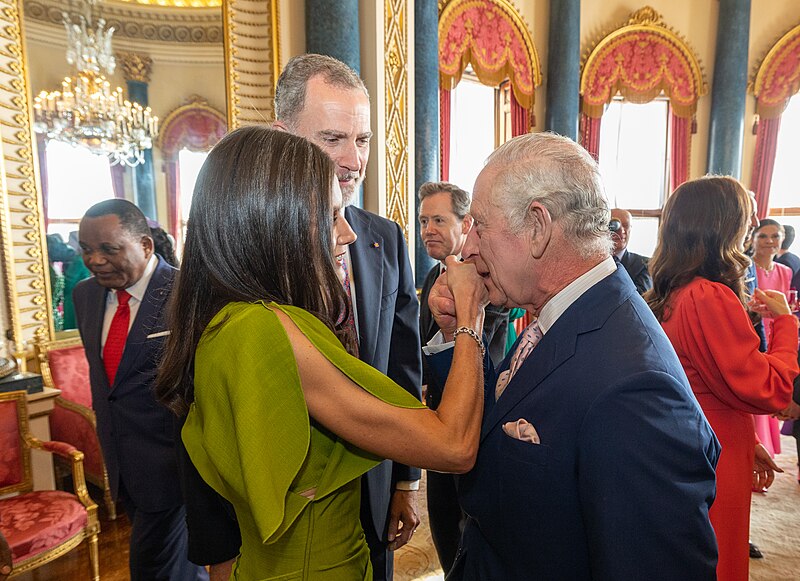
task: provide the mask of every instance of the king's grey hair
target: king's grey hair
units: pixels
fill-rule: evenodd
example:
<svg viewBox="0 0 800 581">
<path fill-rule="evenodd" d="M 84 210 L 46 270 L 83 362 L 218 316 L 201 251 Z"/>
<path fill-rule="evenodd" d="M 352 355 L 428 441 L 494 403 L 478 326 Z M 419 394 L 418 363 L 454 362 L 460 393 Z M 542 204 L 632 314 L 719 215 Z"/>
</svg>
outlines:
<svg viewBox="0 0 800 581">
<path fill-rule="evenodd" d="M 608 227 L 610 213 L 597 164 L 586 150 L 570 139 L 551 133 L 531 133 L 514 138 L 501 146 L 488 157 L 486 167 L 497 171 L 492 186 L 492 202 L 504 212 L 512 233 L 518 234 L 528 227 L 530 203 L 537 201 L 547 209 L 553 221 L 560 224 L 566 237 L 582 257 L 587 258 L 599 254 L 610 254 L 612 243 Z"/>
<path fill-rule="evenodd" d="M 310 79 L 316 76 L 321 76 L 327 84 L 344 89 L 362 90 L 369 97 L 365 84 L 356 72 L 346 64 L 334 58 L 318 54 L 302 54 L 291 59 L 282 72 L 277 83 L 274 102 L 276 120 L 286 123 L 290 127 L 294 126 L 300 113 L 304 109 L 307 85 Z"/>
</svg>

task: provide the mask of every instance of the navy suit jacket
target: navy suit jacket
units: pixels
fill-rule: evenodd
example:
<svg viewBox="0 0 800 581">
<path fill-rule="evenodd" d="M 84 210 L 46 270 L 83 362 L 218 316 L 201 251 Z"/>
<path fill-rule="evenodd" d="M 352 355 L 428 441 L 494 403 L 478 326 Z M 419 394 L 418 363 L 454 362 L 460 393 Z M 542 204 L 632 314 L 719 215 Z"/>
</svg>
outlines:
<svg viewBox="0 0 800 581">
<path fill-rule="evenodd" d="M 392 379 L 417 398 L 421 400 L 421 351 L 418 330 L 419 306 L 407 248 L 400 227 L 394 222 L 350 205 L 345 211 L 346 218 L 357 235 L 357 239 L 349 248 L 352 265 L 352 278 L 355 288 L 359 336 L 359 358 Z M 375 534 L 384 539 L 394 482 L 420 479 L 420 469 L 385 460 L 365 476 Z"/>
<path fill-rule="evenodd" d="M 695 399 L 674 350 L 647 305 L 637 293 L 627 274 L 619 266 L 617 272 L 593 286 L 564 312 L 525 361 L 496 403 L 494 399 L 495 371 L 487 361 L 486 404 L 478 456 L 474 469 L 459 479 L 459 501 L 469 517 L 455 566 L 448 579 L 464 580 L 517 579 L 618 581 L 649 579 L 714 580 L 718 547 L 707 513 L 715 495 L 715 467 L 721 448 Z M 517 440 L 503 433 L 502 424 L 522 418 L 533 424 L 542 441 L 537 445 Z M 430 357 L 436 373 L 446 372 L 451 351 Z M 511 353 L 496 372 L 507 369 Z"/>
<path fill-rule="evenodd" d="M 93 277 L 78 284 L 73 293 L 78 326 L 89 364 L 93 406 L 97 420 L 97 430 L 108 474 L 112 494 L 116 499 L 121 479 L 129 495 L 138 508 L 146 512 L 156 512 L 179 506 L 183 502 L 178 479 L 172 414 L 155 400 L 152 388 L 166 337 L 146 338 L 152 334 L 165 330 L 164 309 L 177 271 L 160 258 L 129 332 L 125 348 L 113 385 L 109 385 L 102 357 L 100 343 L 108 290 L 98 284 Z"/>
<path fill-rule="evenodd" d="M 647 291 L 651 289 L 653 285 L 652 278 L 648 270 L 648 266 L 649 258 L 626 250 L 620 261 L 630 276 L 639 294 L 643 294 Z"/>
</svg>

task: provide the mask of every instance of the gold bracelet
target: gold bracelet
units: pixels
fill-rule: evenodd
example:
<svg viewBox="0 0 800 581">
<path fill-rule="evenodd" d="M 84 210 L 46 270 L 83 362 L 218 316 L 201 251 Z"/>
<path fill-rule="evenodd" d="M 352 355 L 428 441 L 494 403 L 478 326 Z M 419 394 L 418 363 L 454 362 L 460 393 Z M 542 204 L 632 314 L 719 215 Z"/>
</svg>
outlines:
<svg viewBox="0 0 800 581">
<path fill-rule="evenodd" d="M 481 338 L 476 331 L 471 328 L 463 326 L 456 329 L 453 333 L 453 340 L 455 340 L 456 336 L 460 334 L 465 334 L 469 336 L 474 339 L 477 343 L 480 350 L 480 353 L 482 360 L 485 356 L 485 347 Z"/>
</svg>

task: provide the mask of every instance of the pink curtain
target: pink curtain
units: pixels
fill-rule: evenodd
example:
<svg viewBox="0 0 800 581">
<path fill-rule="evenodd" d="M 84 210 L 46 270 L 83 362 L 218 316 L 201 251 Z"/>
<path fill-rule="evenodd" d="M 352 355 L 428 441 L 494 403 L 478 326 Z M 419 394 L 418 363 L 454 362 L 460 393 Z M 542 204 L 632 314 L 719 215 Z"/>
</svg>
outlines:
<svg viewBox="0 0 800 581">
<path fill-rule="evenodd" d="M 689 176 L 690 153 L 691 141 L 691 128 L 692 122 L 691 118 L 678 117 L 670 108 L 671 163 L 670 172 L 670 191 L 674 191 L 678 186 L 688 180 Z"/>
<path fill-rule="evenodd" d="M 125 199 L 125 166 L 122 164 L 110 165 L 113 192 L 115 198 Z"/>
<path fill-rule="evenodd" d="M 440 170 L 441 181 L 448 181 L 449 177 L 450 149 L 451 100 L 451 95 L 449 90 L 440 88 Z"/>
<path fill-rule="evenodd" d="M 769 209 L 769 196 L 774 167 L 781 116 L 769 119 L 762 118 L 758 121 L 754 159 L 750 188 L 755 194 L 758 206 L 758 216 L 759 220 L 766 217 Z"/>
<path fill-rule="evenodd" d="M 600 132 L 601 122 L 601 118 L 592 118 L 582 113 L 580 118 L 579 129 L 581 145 L 589 152 L 596 161 L 599 161 Z"/>
<path fill-rule="evenodd" d="M 511 125 L 512 137 L 516 137 L 520 135 L 524 135 L 530 131 L 531 123 L 530 111 L 524 107 L 517 101 L 512 87 L 510 91 L 511 95 Z"/>
</svg>

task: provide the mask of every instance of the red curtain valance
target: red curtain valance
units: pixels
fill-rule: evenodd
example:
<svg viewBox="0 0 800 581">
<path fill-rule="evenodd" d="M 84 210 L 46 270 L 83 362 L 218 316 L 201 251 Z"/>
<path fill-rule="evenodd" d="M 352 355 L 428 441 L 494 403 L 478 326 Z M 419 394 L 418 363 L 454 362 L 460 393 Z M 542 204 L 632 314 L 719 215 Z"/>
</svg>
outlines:
<svg viewBox="0 0 800 581">
<path fill-rule="evenodd" d="M 535 89 L 542 81 L 539 59 L 526 25 L 512 5 L 506 0 L 455 0 L 447 4 L 442 11 L 439 20 L 439 58 L 440 84 L 443 89 L 452 90 L 458 83 L 467 65 L 471 64 L 480 81 L 487 85 L 496 86 L 506 79 L 510 80 L 516 101 L 528 110 L 533 106 Z"/>
<path fill-rule="evenodd" d="M 167 116 L 162 124 L 158 145 L 162 150 L 165 159 L 171 161 L 175 159 L 181 149 L 186 148 L 192 151 L 207 151 L 221 139 L 227 131 L 227 127 L 225 115 L 201 101 L 195 101 L 174 110 Z"/>
<path fill-rule="evenodd" d="M 752 85 L 757 101 L 756 111 L 760 117 L 771 119 L 780 116 L 788 103 L 789 99 L 800 90 L 800 25 L 797 25 L 777 41 L 767 54 L 759 67 Z"/>
<path fill-rule="evenodd" d="M 631 15 L 627 24 L 604 37 L 590 52 L 583 66 L 581 78 L 582 112 L 589 117 L 598 118 L 602 116 L 605 105 L 609 103 L 618 92 L 627 100 L 638 103 L 649 102 L 663 92 L 669 97 L 673 113 L 679 117 L 690 118 L 695 114 L 698 98 L 708 92 L 698 60 L 680 36 L 664 25 L 659 14 L 648 6 Z"/>
</svg>

